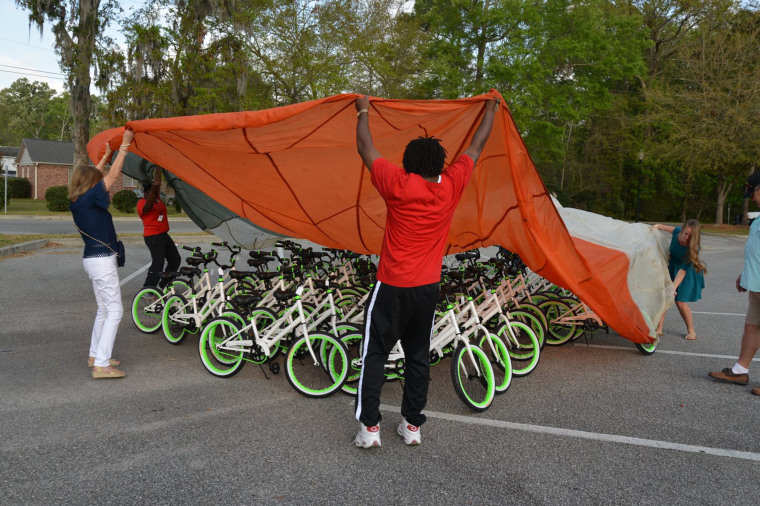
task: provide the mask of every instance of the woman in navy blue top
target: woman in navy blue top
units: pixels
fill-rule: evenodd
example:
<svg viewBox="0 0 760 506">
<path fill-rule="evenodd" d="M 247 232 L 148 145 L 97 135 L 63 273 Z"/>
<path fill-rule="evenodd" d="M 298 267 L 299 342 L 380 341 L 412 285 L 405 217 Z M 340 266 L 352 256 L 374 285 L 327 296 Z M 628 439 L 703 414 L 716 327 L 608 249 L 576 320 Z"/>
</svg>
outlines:
<svg viewBox="0 0 760 506">
<path fill-rule="evenodd" d="M 89 166 L 77 168 L 73 173 L 69 187 L 70 208 L 75 223 L 84 241 L 83 266 L 92 283 L 96 301 L 98 307 L 92 331 L 88 363 L 92 368 L 92 377 L 97 379 L 125 377 L 125 372 L 115 368 L 121 362 L 111 358 L 115 337 L 123 312 L 118 274 L 117 270 L 116 247 L 117 240 L 112 218 L 109 211 L 110 199 L 108 192 L 121 173 L 125 157 L 134 134 L 131 130 L 126 130 L 118 153 L 108 173 L 104 176 L 103 170 L 112 153 L 110 146 L 106 145 L 105 154 L 96 167 Z"/>
<path fill-rule="evenodd" d="M 687 303 L 701 300 L 701 293 L 704 288 L 704 275 L 706 271 L 706 267 L 699 257 L 701 242 L 700 223 L 694 219 L 689 219 L 680 227 L 675 227 L 659 224 L 653 226 L 653 230 L 662 230 L 672 234 L 669 250 L 670 256 L 668 265 L 669 273 L 675 289 L 675 303 L 687 327 L 686 340 L 695 340 L 697 336 L 693 323 L 692 313 Z M 658 337 L 663 333 L 664 313 L 656 330 Z"/>
</svg>

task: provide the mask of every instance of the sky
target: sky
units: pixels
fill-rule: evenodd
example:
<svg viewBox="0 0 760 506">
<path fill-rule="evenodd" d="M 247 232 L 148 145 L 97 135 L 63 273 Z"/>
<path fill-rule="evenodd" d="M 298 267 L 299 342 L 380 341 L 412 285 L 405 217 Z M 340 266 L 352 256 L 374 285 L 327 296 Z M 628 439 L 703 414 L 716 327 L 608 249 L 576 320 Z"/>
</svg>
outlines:
<svg viewBox="0 0 760 506">
<path fill-rule="evenodd" d="M 16 6 L 14 0 L 0 0 L 0 18 L 2 22 L 2 30 L 0 30 L 0 89 L 7 88 L 16 80 L 24 77 L 32 81 L 46 82 L 50 87 L 60 93 L 64 90 L 65 79 L 59 67 L 59 57 L 55 52 L 55 39 L 47 23 L 41 36 L 36 27 L 29 28 L 28 12 Z M 143 4 L 142 0 L 121 0 L 122 6 L 128 13 Z M 106 32 L 118 42 L 124 38 L 111 27 Z"/>
<path fill-rule="evenodd" d="M 25 77 L 31 81 L 40 81 L 45 82 L 52 88 L 59 92 L 64 90 L 64 77 L 58 65 L 59 59 L 54 50 L 55 42 L 52 32 L 46 26 L 41 39 L 39 32 L 36 28 L 29 29 L 28 13 L 17 7 L 13 0 L 0 0 L 0 17 L 3 21 L 3 28 L 0 32 L 0 89 L 7 88 L 17 79 Z"/>
</svg>

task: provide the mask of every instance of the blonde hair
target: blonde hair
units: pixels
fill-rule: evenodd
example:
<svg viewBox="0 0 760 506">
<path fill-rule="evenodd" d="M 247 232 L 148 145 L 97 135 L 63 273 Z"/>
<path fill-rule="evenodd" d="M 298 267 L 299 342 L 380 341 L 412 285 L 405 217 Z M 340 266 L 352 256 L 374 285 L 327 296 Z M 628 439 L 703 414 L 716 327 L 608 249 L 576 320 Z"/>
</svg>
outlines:
<svg viewBox="0 0 760 506">
<path fill-rule="evenodd" d="M 85 193 L 103 178 L 103 173 L 95 167 L 89 166 L 85 166 L 74 170 L 68 189 L 69 197 L 70 201 L 73 202 L 77 200 L 77 198 Z"/>
<path fill-rule="evenodd" d="M 689 219 L 682 225 L 682 231 L 689 227 L 692 229 L 689 241 L 688 249 L 684 259 L 685 260 L 691 263 L 697 273 L 707 274 L 707 270 L 706 265 L 699 259 L 699 252 L 701 248 L 701 232 L 700 234 L 701 225 L 699 221 L 695 219 Z"/>
</svg>

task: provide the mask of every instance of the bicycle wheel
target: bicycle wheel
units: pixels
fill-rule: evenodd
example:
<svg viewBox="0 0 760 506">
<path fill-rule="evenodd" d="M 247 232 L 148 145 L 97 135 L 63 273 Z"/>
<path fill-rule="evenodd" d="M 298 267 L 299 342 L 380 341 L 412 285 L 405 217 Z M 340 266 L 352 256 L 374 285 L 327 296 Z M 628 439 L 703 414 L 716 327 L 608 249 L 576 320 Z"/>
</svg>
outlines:
<svg viewBox="0 0 760 506">
<path fill-rule="evenodd" d="M 542 349 L 544 344 L 546 330 L 548 327 L 548 322 L 546 316 L 537 305 L 527 302 L 521 302 L 517 307 L 515 313 L 522 314 L 526 313 L 532 315 L 534 319 L 538 320 L 539 325 L 535 325 L 534 322 L 521 320 L 533 330 L 537 337 Z"/>
<path fill-rule="evenodd" d="M 356 396 L 362 368 L 361 364 L 363 335 L 359 333 L 344 334 L 340 339 L 345 346 L 348 352 L 348 359 L 349 365 L 346 380 L 341 389 L 345 393 L 352 396 Z M 330 366 L 330 372 L 336 369 L 334 366 Z"/>
<path fill-rule="evenodd" d="M 509 312 L 510 317 L 510 321 L 518 321 L 528 326 L 536 336 L 539 342 L 539 347 L 542 351 L 544 349 L 547 331 L 547 326 L 544 326 L 541 321 L 533 314 L 519 310 Z M 542 318 L 546 318 L 541 312 Z"/>
<path fill-rule="evenodd" d="M 186 298 L 191 292 L 191 288 L 188 282 L 183 279 L 175 279 L 164 288 L 164 293 L 167 293 L 173 290 L 173 293 L 177 295 L 181 295 Z"/>
<path fill-rule="evenodd" d="M 659 343 L 659 337 L 656 337 L 654 342 L 645 344 L 635 343 L 636 347 L 642 354 L 646 355 L 650 355 L 654 353 Z"/>
<path fill-rule="evenodd" d="M 245 316 L 236 310 L 232 309 L 227 309 L 216 318 L 225 317 L 229 319 L 239 328 L 243 328 L 246 324 L 246 320 Z M 210 324 L 209 320 L 206 325 Z"/>
<path fill-rule="evenodd" d="M 162 327 L 165 337 L 170 344 L 179 345 L 185 337 L 187 326 L 187 321 L 178 319 L 178 316 L 185 314 L 187 302 L 184 297 L 177 295 L 173 295 L 168 298 L 164 307 L 162 315 Z"/>
<path fill-rule="evenodd" d="M 219 377 L 230 377 L 236 374 L 244 365 L 243 356 L 245 352 L 240 345 L 235 346 L 234 341 L 243 341 L 243 336 L 235 322 L 225 317 L 218 317 L 209 322 L 204 329 L 199 340 L 199 354 L 204 367 L 213 375 Z"/>
<path fill-rule="evenodd" d="M 547 300 L 539 306 L 546 316 L 549 324 L 545 341 L 548 345 L 556 346 L 564 344 L 570 340 L 576 334 L 576 325 L 568 323 L 561 323 L 553 321 L 564 315 L 571 316 L 570 307 L 558 300 Z"/>
<path fill-rule="evenodd" d="M 136 294 L 132 303 L 132 318 L 135 325 L 142 333 L 156 333 L 161 326 L 162 319 L 163 301 L 162 296 L 159 291 L 152 287 L 145 287 Z"/>
<path fill-rule="evenodd" d="M 479 346 L 487 356 L 492 366 L 494 378 L 494 384 L 495 392 L 500 394 L 505 392 L 510 385 L 513 373 L 513 368 L 507 347 L 501 338 L 489 333 L 487 336 L 483 336 L 479 342 Z"/>
<path fill-rule="evenodd" d="M 361 334 L 359 326 L 349 322 L 337 322 L 336 325 L 337 334 L 333 334 L 331 324 L 326 325 L 330 330 L 324 333 L 332 335 L 340 340 L 342 336 L 349 334 Z M 327 371 L 330 347 L 328 342 L 323 342 L 320 348 L 320 359 L 324 368 Z M 320 333 L 324 330 L 320 328 Z"/>
<path fill-rule="evenodd" d="M 316 398 L 329 396 L 341 388 L 345 382 L 348 371 L 348 353 L 344 345 L 336 338 L 327 334 L 310 333 L 307 340 L 306 335 L 298 339 L 290 346 L 286 358 L 286 377 L 293 388 L 300 393 L 308 397 Z M 319 351 L 325 341 L 330 350 L 329 363 L 327 369 L 323 368 L 319 355 Z M 310 352 L 309 345 L 314 355 Z"/>
<path fill-rule="evenodd" d="M 498 332 L 498 337 L 506 343 L 509 355 L 513 360 L 512 367 L 512 371 L 515 376 L 525 376 L 534 370 L 539 362 L 540 354 L 540 345 L 538 339 L 533 331 L 524 323 L 517 321 L 511 321 L 501 326 Z"/>
<path fill-rule="evenodd" d="M 469 349 L 472 353 L 473 359 L 469 355 L 467 346 L 460 344 L 452 355 L 451 374 L 455 390 L 460 398 L 467 406 L 476 411 L 484 411 L 492 404 L 495 393 L 493 370 L 490 362 L 484 351 L 474 345 L 470 345 Z"/>
</svg>

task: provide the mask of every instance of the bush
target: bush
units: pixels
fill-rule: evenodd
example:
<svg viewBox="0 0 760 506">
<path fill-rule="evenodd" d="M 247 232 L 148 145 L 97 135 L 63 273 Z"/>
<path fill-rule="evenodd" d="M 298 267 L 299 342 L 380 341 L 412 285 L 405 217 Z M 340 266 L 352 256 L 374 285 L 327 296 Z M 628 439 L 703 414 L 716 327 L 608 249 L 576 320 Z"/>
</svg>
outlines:
<svg viewBox="0 0 760 506">
<path fill-rule="evenodd" d="M 52 186 L 46 190 L 45 195 L 46 204 L 48 209 L 55 212 L 68 211 L 69 209 L 69 199 L 67 186 Z"/>
<path fill-rule="evenodd" d="M 1 178 L 0 181 L 0 205 L 3 205 L 4 202 L 6 202 L 4 197 L 5 191 L 5 186 L 4 182 Z M 9 187 L 8 198 L 7 203 L 10 204 L 11 196 L 10 189 Z"/>
<path fill-rule="evenodd" d="M 25 178 L 15 177 L 17 178 L 8 178 L 8 190 L 9 198 L 29 198 L 30 196 L 31 186 L 29 180 Z"/>
<path fill-rule="evenodd" d="M 112 199 L 113 205 L 120 211 L 126 213 L 134 213 L 135 211 L 136 205 L 139 199 L 138 198 L 133 191 L 125 189 L 115 193 Z"/>
</svg>

